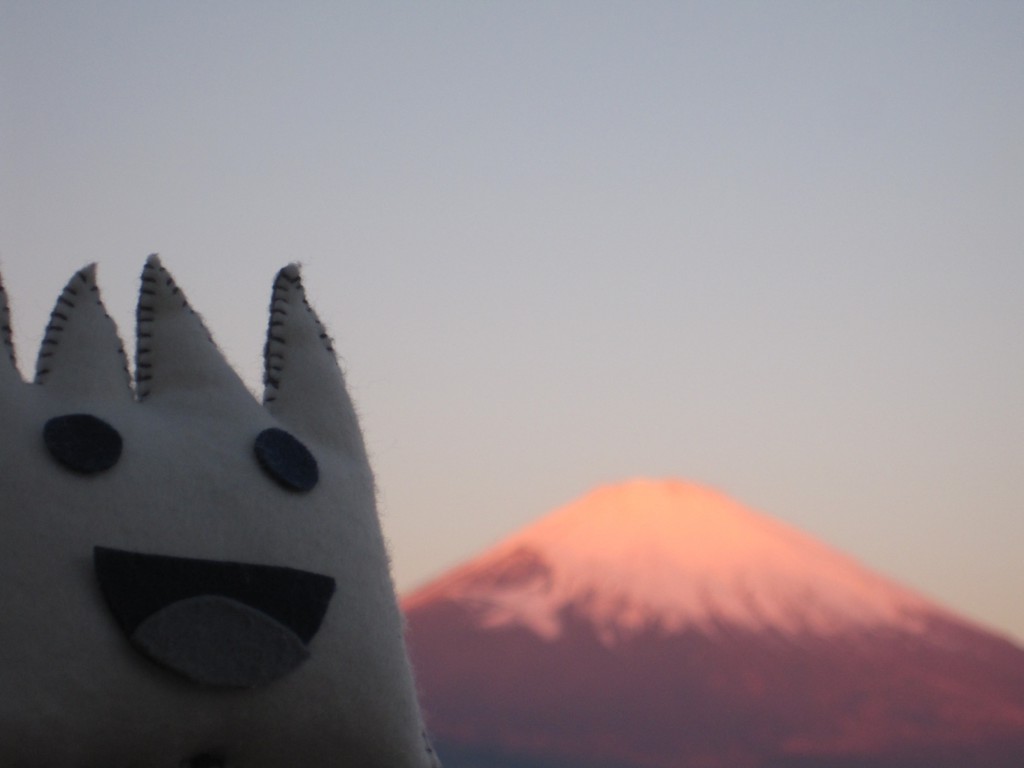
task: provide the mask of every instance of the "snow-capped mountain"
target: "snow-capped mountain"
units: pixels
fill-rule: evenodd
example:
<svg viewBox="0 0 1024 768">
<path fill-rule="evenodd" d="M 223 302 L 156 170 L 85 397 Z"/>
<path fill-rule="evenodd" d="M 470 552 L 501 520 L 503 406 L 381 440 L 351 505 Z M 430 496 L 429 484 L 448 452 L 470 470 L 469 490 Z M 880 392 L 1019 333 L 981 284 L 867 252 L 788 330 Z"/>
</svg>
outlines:
<svg viewBox="0 0 1024 768">
<path fill-rule="evenodd" d="M 890 626 L 919 630 L 926 615 L 936 609 L 919 597 L 861 567 L 857 563 L 792 528 L 748 510 L 720 493 L 690 483 L 641 481 L 601 488 L 561 509 L 411 596 L 406 603 L 409 610 L 439 597 L 472 607 L 482 627 L 527 626 L 544 639 L 556 639 L 562 631 L 566 610 L 589 621 L 606 644 L 613 645 L 619 638 L 653 628 L 672 633 L 690 627 L 711 632 L 720 624 L 752 630 L 770 629 L 794 635 L 805 631 L 828 636 L 855 627 Z"/>
<path fill-rule="evenodd" d="M 551 514 L 404 599 L 409 624 L 409 638 L 429 718 L 448 766 L 591 766 L 659 768 L 773 766 L 988 766 L 1006 768 L 1024 766 L 1024 651 L 881 576 L 797 530 L 748 509 L 715 491 L 683 482 L 639 480 L 599 489 Z"/>
</svg>

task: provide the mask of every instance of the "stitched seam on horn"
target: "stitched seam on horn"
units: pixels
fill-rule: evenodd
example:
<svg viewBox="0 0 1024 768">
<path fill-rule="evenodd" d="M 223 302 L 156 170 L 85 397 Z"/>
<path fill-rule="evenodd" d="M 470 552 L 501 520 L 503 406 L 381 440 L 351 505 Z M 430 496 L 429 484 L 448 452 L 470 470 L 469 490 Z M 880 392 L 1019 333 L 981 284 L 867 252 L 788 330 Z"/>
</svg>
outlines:
<svg viewBox="0 0 1024 768">
<path fill-rule="evenodd" d="M 156 283 L 156 277 L 152 274 L 154 269 L 148 262 L 144 267 L 141 279 L 140 296 L 136 311 L 136 368 L 135 372 L 136 394 L 139 402 L 149 395 L 151 377 L 149 372 L 152 367 L 151 359 L 152 353 L 152 326 L 154 315 L 153 297 L 157 294 L 151 286 Z"/>
<path fill-rule="evenodd" d="M 274 332 L 275 328 L 284 326 L 285 322 L 282 318 L 287 317 L 290 304 L 288 297 L 291 287 L 287 282 L 293 285 L 299 280 L 298 276 L 292 277 L 281 272 L 278 276 L 273 287 L 268 332 L 264 347 L 264 391 L 263 404 L 267 405 L 275 401 L 286 362 L 285 348 L 287 344 L 285 339 Z"/>
<path fill-rule="evenodd" d="M 76 280 L 85 286 L 97 306 L 99 306 L 105 319 L 114 327 L 114 321 L 104 307 L 100 295 L 98 286 L 89 275 L 90 267 L 78 271 L 62 292 L 50 316 L 37 358 L 35 378 L 35 384 L 44 384 L 53 370 L 49 362 L 54 356 L 68 325 L 73 322 L 73 312 L 63 310 L 64 306 L 74 310 L 83 298 L 72 284 Z M 123 342 L 118 338 L 117 352 L 120 358 L 126 385 L 131 386 L 131 378 Z"/>
<path fill-rule="evenodd" d="M 118 334 L 118 344 L 117 353 L 121 361 L 124 376 L 126 384 L 131 388 L 131 374 L 129 369 L 127 357 L 122 340 Z M 89 291 L 93 293 L 97 305 L 101 307 L 104 317 L 110 322 L 111 327 L 115 327 L 114 321 L 104 307 L 100 298 L 98 285 L 94 282 L 91 286 Z M 51 315 L 51 322 L 53 317 L 57 317 L 66 321 L 67 317 L 62 313 L 58 313 L 56 307 Z M 78 276 L 83 282 L 87 280 L 84 270 L 78 272 Z"/>
<path fill-rule="evenodd" d="M 7 351 L 7 353 L 12 365 L 16 365 L 16 360 L 11 327 L 9 309 L 6 293 L 2 280 L 0 280 L 0 339 Z"/>
<path fill-rule="evenodd" d="M 46 327 L 37 360 L 34 384 L 44 384 L 51 370 L 46 361 L 53 356 L 59 343 L 64 330 L 68 315 L 58 312 L 56 306 L 50 315 L 50 319 Z M 77 292 L 69 282 L 65 287 L 57 301 L 57 305 L 65 305 L 74 309 L 76 303 L 67 296 L 77 297 Z M 74 276 L 83 281 L 87 281 L 81 270 Z"/>
<path fill-rule="evenodd" d="M 162 264 L 155 266 L 147 261 L 142 274 L 139 300 L 136 312 L 136 394 L 139 401 L 145 399 L 151 392 L 151 383 L 153 379 L 153 333 L 156 313 L 155 302 L 160 292 L 159 283 L 160 277 L 171 295 L 180 298 L 180 308 L 187 311 L 198 319 L 198 315 L 188 302 L 168 271 Z M 199 321 L 205 336 L 211 345 L 215 345 L 212 336 L 200 319 Z"/>
<path fill-rule="evenodd" d="M 326 330 L 308 301 L 303 290 L 301 295 L 302 303 L 313 319 L 315 323 L 319 337 L 326 350 L 334 355 L 335 352 L 333 344 L 333 339 L 327 334 Z"/>
<path fill-rule="evenodd" d="M 325 351 L 337 362 L 333 341 L 309 303 L 306 297 L 300 274 L 294 267 L 285 267 L 278 273 L 273 286 L 269 321 L 266 340 L 264 346 L 264 371 L 263 376 L 264 390 L 263 405 L 271 404 L 277 399 L 287 362 L 287 334 L 280 334 L 279 329 L 288 327 L 288 314 L 299 303 L 291 301 L 296 294 L 303 307 L 315 324 L 315 330 Z"/>
</svg>

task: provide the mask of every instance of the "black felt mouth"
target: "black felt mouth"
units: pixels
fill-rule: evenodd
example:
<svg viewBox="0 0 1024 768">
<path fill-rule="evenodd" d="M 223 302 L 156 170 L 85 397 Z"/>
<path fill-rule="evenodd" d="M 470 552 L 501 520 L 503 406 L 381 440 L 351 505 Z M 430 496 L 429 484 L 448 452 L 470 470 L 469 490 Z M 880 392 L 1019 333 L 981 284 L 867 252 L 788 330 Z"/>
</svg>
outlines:
<svg viewBox="0 0 1024 768">
<path fill-rule="evenodd" d="M 333 578 L 292 568 L 146 554 L 96 546 L 94 550 L 94 565 L 103 595 L 122 630 L 142 653 L 200 683 L 235 687 L 261 684 L 291 671 L 309 655 L 305 647 L 318 632 L 335 589 Z"/>
</svg>

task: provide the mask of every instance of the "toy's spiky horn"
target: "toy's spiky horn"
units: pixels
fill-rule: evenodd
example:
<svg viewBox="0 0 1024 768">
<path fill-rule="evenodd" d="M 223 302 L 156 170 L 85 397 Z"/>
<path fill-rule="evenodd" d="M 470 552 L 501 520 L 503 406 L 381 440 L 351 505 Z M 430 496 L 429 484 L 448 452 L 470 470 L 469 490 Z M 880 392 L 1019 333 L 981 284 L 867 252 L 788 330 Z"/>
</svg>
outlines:
<svg viewBox="0 0 1024 768">
<path fill-rule="evenodd" d="M 139 399 L 173 397 L 195 398 L 199 403 L 208 402 L 211 395 L 225 395 L 232 398 L 243 397 L 251 400 L 252 395 L 216 346 L 198 314 L 191 309 L 185 297 L 156 255 L 150 255 L 143 269 L 137 315 L 136 392 Z"/>
<path fill-rule="evenodd" d="M 76 272 L 64 288 L 53 309 L 37 359 L 35 381 L 51 390 L 61 390 L 78 395 L 97 395 L 104 398 L 133 398 L 123 346 L 114 323 L 103 306 L 95 278 L 95 263 Z"/>
<path fill-rule="evenodd" d="M 265 374 L 264 402 L 268 410 L 284 423 L 297 432 L 340 447 L 355 459 L 366 461 L 365 447 L 354 408 L 345 386 L 344 379 L 329 337 L 306 299 L 298 265 L 292 264 L 280 270 L 273 286 L 268 333 L 264 352 Z"/>
<path fill-rule="evenodd" d="M 21 383 L 21 378 L 16 366 L 7 298 L 2 279 L 0 277 L 0 386 L 6 384 Z"/>
</svg>

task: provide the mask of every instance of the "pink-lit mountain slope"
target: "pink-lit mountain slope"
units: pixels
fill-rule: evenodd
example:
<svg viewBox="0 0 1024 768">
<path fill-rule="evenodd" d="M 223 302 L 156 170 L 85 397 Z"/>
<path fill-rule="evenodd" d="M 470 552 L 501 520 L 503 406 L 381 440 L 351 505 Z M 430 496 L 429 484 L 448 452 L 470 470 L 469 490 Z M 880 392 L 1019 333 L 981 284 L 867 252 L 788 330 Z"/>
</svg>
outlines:
<svg viewBox="0 0 1024 768">
<path fill-rule="evenodd" d="M 1024 764 L 1024 650 L 960 618 L 801 533 L 704 488 L 678 481 L 637 481 L 599 489 L 548 516 L 404 599 L 410 644 L 429 721 L 447 768 L 952 768 L 1021 768 Z"/>
</svg>

